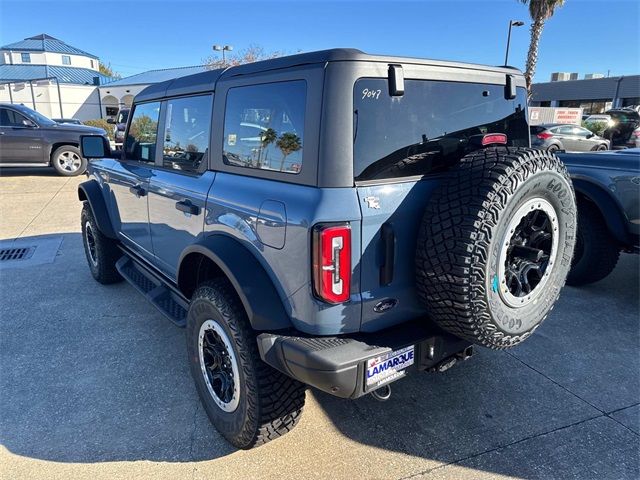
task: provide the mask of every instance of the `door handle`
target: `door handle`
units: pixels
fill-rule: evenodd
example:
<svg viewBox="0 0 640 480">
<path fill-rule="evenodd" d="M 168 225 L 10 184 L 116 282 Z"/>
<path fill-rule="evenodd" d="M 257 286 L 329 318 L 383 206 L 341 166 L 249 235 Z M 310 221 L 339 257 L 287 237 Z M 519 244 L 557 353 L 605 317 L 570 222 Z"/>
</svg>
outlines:
<svg viewBox="0 0 640 480">
<path fill-rule="evenodd" d="M 145 196 L 147 192 L 146 191 L 140 184 L 132 186 L 129 189 L 130 192 L 138 197 L 140 197 Z"/>
<path fill-rule="evenodd" d="M 175 205 L 177 210 L 194 215 L 199 215 L 200 211 L 200 207 L 191 203 L 192 202 L 188 200 L 184 200 L 182 201 L 178 201 Z"/>
</svg>

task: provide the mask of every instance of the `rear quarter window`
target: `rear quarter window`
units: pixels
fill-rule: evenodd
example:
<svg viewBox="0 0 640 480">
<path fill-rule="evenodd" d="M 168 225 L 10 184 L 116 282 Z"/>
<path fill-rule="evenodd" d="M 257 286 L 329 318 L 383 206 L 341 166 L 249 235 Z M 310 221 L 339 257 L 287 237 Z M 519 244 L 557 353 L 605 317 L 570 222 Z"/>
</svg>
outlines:
<svg viewBox="0 0 640 480">
<path fill-rule="evenodd" d="M 306 82 L 302 80 L 230 88 L 227 95 L 224 127 L 223 150 L 223 162 L 228 165 L 294 174 L 298 174 L 302 169 L 306 96 Z"/>
<path fill-rule="evenodd" d="M 504 86 L 500 85 L 420 80 L 405 80 L 405 95 L 392 98 L 388 92 L 387 79 L 372 79 L 362 78 L 354 84 L 354 176 L 357 181 L 384 179 L 421 175 L 447 168 L 460 159 L 471 136 L 489 133 L 503 133 L 507 135 L 509 146 L 529 146 L 529 130 L 526 115 L 526 96 L 524 88 L 518 88 L 516 99 L 510 100 L 504 99 Z"/>
</svg>

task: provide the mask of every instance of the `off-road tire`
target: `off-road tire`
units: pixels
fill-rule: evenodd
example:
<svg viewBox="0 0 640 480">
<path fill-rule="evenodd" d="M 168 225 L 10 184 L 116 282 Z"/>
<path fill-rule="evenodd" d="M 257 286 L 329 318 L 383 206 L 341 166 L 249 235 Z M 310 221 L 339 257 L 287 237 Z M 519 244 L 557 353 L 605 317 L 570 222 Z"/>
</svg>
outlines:
<svg viewBox="0 0 640 480">
<path fill-rule="evenodd" d="M 77 176 L 85 172 L 87 167 L 87 159 L 82 157 L 80 149 L 72 145 L 64 145 L 57 148 L 51 155 L 51 164 L 58 174 L 65 176 Z M 76 170 L 70 171 L 63 168 L 57 161 L 58 157 L 64 153 L 68 153 L 76 156 L 79 158 L 80 164 Z"/>
<path fill-rule="evenodd" d="M 83 244 L 89 268 L 93 276 L 99 283 L 106 284 L 116 283 L 122 281 L 122 278 L 115 266 L 117 261 L 122 257 L 122 253 L 118 247 L 117 241 L 107 237 L 100 231 L 98 227 L 89 204 L 85 200 L 81 214 L 81 223 Z M 95 251 L 91 253 L 88 239 L 89 239 L 88 233 L 90 233 L 95 245 Z"/>
<path fill-rule="evenodd" d="M 494 349 L 510 348 L 525 340 L 544 320 L 558 298 L 570 267 L 576 235 L 576 209 L 573 188 L 565 166 L 555 155 L 545 151 L 526 148 L 499 147 L 480 150 L 465 156 L 436 189 L 427 205 L 418 236 L 416 258 L 418 295 L 427 307 L 431 317 L 442 329 L 468 341 Z M 513 308 L 503 300 L 502 279 L 496 278 L 501 264 L 498 259 L 508 233 L 507 228 L 521 207 L 539 197 L 548 202 L 557 216 L 558 237 L 556 261 L 534 299 L 525 305 Z"/>
<path fill-rule="evenodd" d="M 614 270 L 619 258 L 620 250 L 615 240 L 610 233 L 600 212 L 591 202 L 582 200 L 578 205 L 578 225 L 576 247 L 571 268 L 567 280 L 567 284 L 574 286 L 584 285 L 596 282 L 605 278 Z"/>
<path fill-rule="evenodd" d="M 250 325 L 245 311 L 240 300 L 232 286 L 225 278 L 202 283 L 194 292 L 188 313 L 186 337 L 189 362 L 191 370 L 201 401 L 208 416 L 215 427 L 230 443 L 239 448 L 247 449 L 269 442 L 292 430 L 300 419 L 305 401 L 305 385 L 272 368 L 261 360 L 257 348 L 256 335 Z M 212 319 L 221 326 L 231 341 L 238 364 L 240 383 L 240 398 L 237 408 L 232 412 L 226 412 L 215 403 L 207 388 L 200 365 L 198 335 L 202 323 Z"/>
</svg>

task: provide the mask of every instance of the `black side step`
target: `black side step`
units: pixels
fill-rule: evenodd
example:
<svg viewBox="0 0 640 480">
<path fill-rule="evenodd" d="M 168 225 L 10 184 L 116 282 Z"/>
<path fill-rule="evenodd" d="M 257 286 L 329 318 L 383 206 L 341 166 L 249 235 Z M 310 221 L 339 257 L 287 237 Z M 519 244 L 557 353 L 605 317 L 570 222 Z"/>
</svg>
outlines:
<svg viewBox="0 0 640 480">
<path fill-rule="evenodd" d="M 180 327 L 185 327 L 188 307 L 188 302 L 184 297 L 166 285 L 160 277 L 142 264 L 134 261 L 131 257 L 125 255 L 116 263 L 116 267 L 121 276 L 126 280 L 170 320 Z"/>
</svg>

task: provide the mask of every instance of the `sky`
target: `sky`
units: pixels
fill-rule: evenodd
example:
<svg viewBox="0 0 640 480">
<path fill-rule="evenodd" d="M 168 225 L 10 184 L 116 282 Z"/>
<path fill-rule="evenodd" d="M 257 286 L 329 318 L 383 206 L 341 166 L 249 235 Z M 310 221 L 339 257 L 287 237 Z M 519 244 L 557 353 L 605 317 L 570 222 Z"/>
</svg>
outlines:
<svg viewBox="0 0 640 480">
<path fill-rule="evenodd" d="M 288 1 L 284 2 L 212 1 L 66 1 L 0 0 L 0 45 L 11 43 L 36 34 L 46 33 L 97 56 L 124 77 L 152 69 L 197 65 L 213 53 L 212 44 L 231 44 L 237 52 L 253 43 L 267 50 L 291 53 L 339 47 L 357 48 L 369 53 L 410 56 L 497 65 L 503 64 L 509 20 L 523 20 L 526 26 L 513 29 L 509 61 L 511 65 L 524 69 L 530 34 L 528 9 L 517 0 L 496 0 L 350 1 Z M 587 73 L 619 75 L 640 73 L 640 0 L 567 0 L 546 24 L 540 44 L 540 55 L 535 81 L 548 81 L 551 73 L 557 71 Z"/>
</svg>

